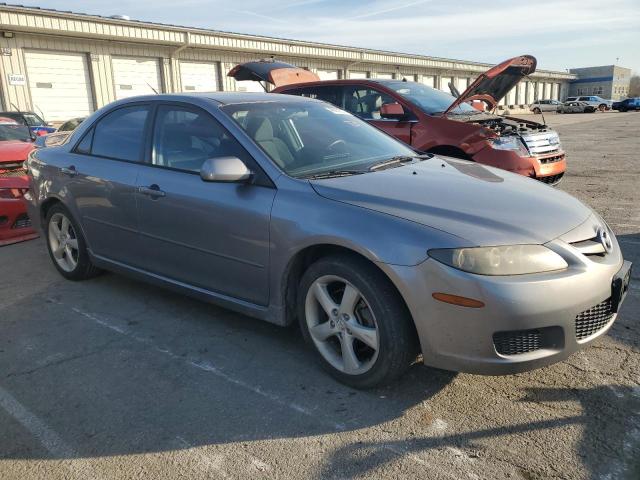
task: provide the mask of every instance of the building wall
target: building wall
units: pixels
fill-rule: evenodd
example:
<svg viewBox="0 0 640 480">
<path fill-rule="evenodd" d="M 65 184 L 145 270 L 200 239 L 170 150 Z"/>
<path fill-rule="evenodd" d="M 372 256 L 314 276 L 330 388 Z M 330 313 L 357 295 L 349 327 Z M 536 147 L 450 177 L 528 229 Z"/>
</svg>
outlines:
<svg viewBox="0 0 640 480">
<path fill-rule="evenodd" d="M 631 70 L 626 68 L 612 65 L 605 66 L 591 67 L 571 69 L 570 72 L 576 75 L 578 78 L 570 82 L 570 96 L 585 95 L 597 95 L 607 99 L 618 100 L 626 98 L 629 92 L 629 88 L 631 75 Z"/>
<path fill-rule="evenodd" d="M 44 10 L 0 5 L 0 48 L 0 95 L 3 107 L 30 110 L 34 108 L 28 85 L 15 85 L 8 81 L 9 75 L 27 75 L 25 51 L 73 52 L 85 54 L 88 58 L 94 106 L 99 108 L 116 99 L 112 63 L 113 56 L 129 56 L 157 59 L 161 65 L 162 87 L 163 92 L 182 92 L 180 69 L 180 61 L 210 62 L 216 65 L 219 90 L 232 91 L 238 88 L 235 80 L 227 76 L 228 71 L 239 63 L 271 56 L 325 75 L 349 78 L 351 71 L 373 78 L 385 77 L 414 79 L 428 83 L 433 79 L 434 87 L 449 91 L 446 82 L 450 79 L 462 89 L 490 66 L 480 63 L 353 48 L 193 29 Z M 561 72 L 538 71 L 532 76 L 535 83 L 545 85 L 548 96 L 561 94 L 563 87 L 574 76 Z M 522 96 L 515 90 L 508 95 L 509 102 L 518 103 Z"/>
</svg>

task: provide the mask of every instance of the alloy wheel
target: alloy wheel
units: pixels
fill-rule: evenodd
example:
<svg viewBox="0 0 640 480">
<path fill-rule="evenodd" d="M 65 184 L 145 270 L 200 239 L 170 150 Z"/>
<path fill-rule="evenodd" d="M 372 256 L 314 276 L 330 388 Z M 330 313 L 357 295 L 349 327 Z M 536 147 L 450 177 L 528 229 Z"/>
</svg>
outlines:
<svg viewBox="0 0 640 480">
<path fill-rule="evenodd" d="M 50 248 L 54 259 L 59 267 L 66 272 L 71 272 L 75 270 L 78 264 L 79 254 L 78 240 L 73 226 L 69 219 L 63 213 L 55 213 L 50 219 L 48 227 L 48 239 Z"/>
<path fill-rule="evenodd" d="M 378 326 L 371 307 L 361 292 L 353 285 L 341 277 L 331 275 L 318 278 L 311 285 L 306 295 L 305 306 L 306 323 L 312 340 L 323 358 L 339 371 L 349 375 L 360 375 L 370 370 L 377 360 L 380 346 Z"/>
</svg>

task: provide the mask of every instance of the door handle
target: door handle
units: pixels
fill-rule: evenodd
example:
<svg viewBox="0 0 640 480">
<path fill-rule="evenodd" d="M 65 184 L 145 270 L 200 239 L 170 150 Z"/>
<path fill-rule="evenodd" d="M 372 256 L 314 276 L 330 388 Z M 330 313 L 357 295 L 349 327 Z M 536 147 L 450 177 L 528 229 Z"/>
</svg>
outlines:
<svg viewBox="0 0 640 480">
<path fill-rule="evenodd" d="M 141 186 L 137 187 L 137 192 L 144 195 L 150 196 L 153 198 L 163 197 L 167 194 L 161 190 L 157 184 L 153 184 L 149 186 Z"/>
<path fill-rule="evenodd" d="M 78 173 L 75 167 L 75 166 L 72 165 L 68 167 L 62 167 L 60 170 L 61 173 L 68 176 L 72 177 L 77 175 Z"/>
</svg>

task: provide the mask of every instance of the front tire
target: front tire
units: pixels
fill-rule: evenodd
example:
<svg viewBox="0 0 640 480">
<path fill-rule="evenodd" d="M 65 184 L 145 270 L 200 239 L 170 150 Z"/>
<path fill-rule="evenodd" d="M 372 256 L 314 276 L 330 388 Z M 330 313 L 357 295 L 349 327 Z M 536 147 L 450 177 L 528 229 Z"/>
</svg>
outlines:
<svg viewBox="0 0 640 480">
<path fill-rule="evenodd" d="M 533 111 L 534 114 L 540 114 L 541 112 L 542 111 L 538 108 L 534 108 Z"/>
<path fill-rule="evenodd" d="M 345 255 L 322 258 L 312 264 L 302 276 L 297 302 L 299 321 L 305 340 L 312 345 L 323 367 L 337 380 L 354 388 L 369 388 L 386 384 L 396 379 L 411 365 L 419 352 L 418 341 L 412 319 L 398 292 L 382 272 L 365 260 Z"/>
<path fill-rule="evenodd" d="M 56 204 L 49 209 L 46 216 L 45 229 L 48 251 L 55 267 L 62 276 L 70 280 L 84 280 L 96 276 L 101 271 L 91 263 L 85 241 L 79 226 L 66 207 L 61 204 Z"/>
</svg>

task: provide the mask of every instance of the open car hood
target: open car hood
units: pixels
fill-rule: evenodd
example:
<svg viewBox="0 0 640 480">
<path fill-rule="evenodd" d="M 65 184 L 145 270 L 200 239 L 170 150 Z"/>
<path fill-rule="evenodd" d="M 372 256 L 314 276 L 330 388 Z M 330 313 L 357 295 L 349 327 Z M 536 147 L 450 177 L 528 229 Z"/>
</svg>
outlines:
<svg viewBox="0 0 640 480">
<path fill-rule="evenodd" d="M 484 102 L 489 106 L 488 110 L 493 110 L 501 99 L 526 76 L 535 72 L 537 62 L 535 57 L 528 55 L 525 55 L 509 59 L 493 67 L 478 77 L 449 107 L 445 112 L 445 115 L 464 102 L 469 102 L 475 100 L 479 100 Z"/>
<path fill-rule="evenodd" d="M 290 64 L 273 60 L 260 60 L 237 65 L 229 71 L 228 76 L 233 78 L 238 81 L 243 81 L 250 80 L 259 82 L 264 81 L 278 87 L 293 84 L 308 82 L 319 81 L 320 79 L 316 74 L 308 70 L 303 69 Z"/>
</svg>

